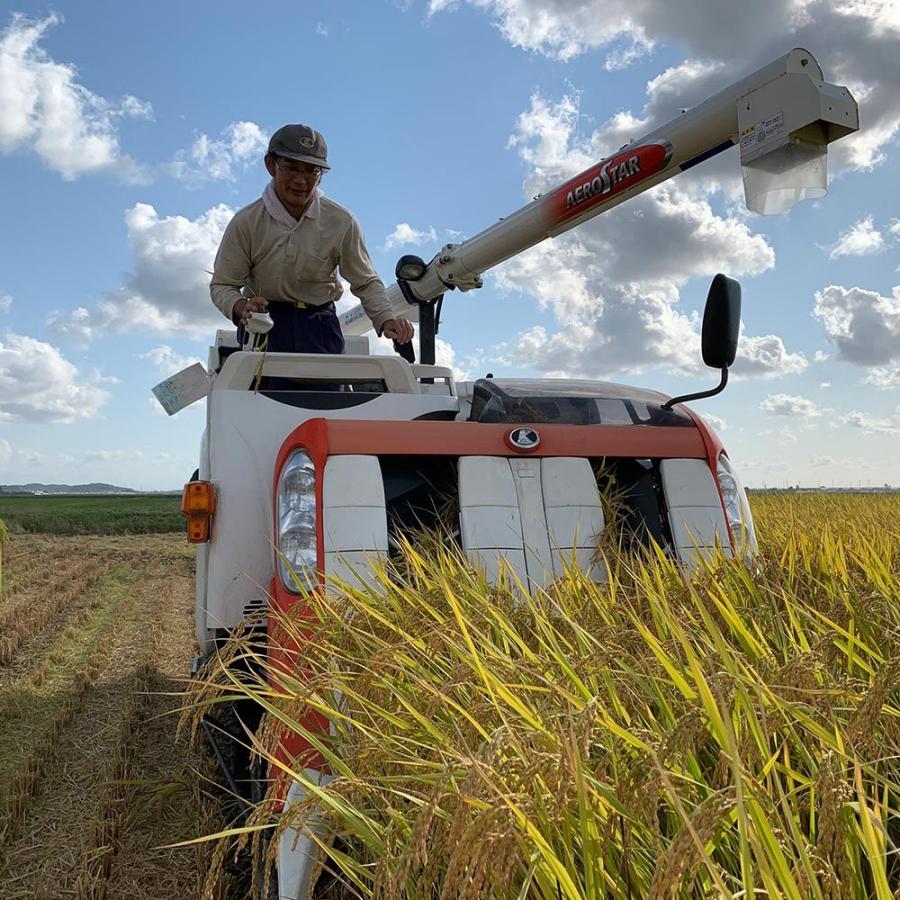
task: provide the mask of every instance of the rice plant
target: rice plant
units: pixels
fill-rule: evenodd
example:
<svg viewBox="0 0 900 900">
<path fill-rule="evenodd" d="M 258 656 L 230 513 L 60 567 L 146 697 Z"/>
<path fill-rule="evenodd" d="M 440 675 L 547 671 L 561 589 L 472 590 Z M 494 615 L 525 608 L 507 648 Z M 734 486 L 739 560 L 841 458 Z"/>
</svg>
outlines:
<svg viewBox="0 0 900 900">
<path fill-rule="evenodd" d="M 379 590 L 361 591 L 340 583 L 277 623 L 277 634 L 295 662 L 289 671 L 275 665 L 250 640 L 238 640 L 210 665 L 209 678 L 193 690 L 197 710 L 225 697 L 250 696 L 268 711 L 255 745 L 276 773 L 269 795 L 236 833 L 260 852 L 265 827 L 324 817 L 337 840 L 322 842 L 323 861 L 347 898 L 530 898 L 691 897 L 890 898 L 900 887 L 900 763 L 900 564 L 899 497 L 761 497 L 754 500 L 762 554 L 752 568 L 720 556 L 691 580 L 661 552 L 616 552 L 614 541 L 604 546 L 611 578 L 594 584 L 574 569 L 537 597 L 524 597 L 511 578 L 493 587 L 447 542 L 406 543 L 400 561 L 381 567 Z M 303 778 L 304 758 L 278 763 L 277 746 L 286 731 L 301 733 L 326 760 L 335 778 L 326 788 L 308 784 L 308 799 L 278 818 L 278 780 Z M 327 727 L 311 731 L 302 721 L 305 709 L 317 710 Z"/>
<path fill-rule="evenodd" d="M 2 592 L 3 584 L 3 562 L 4 552 L 8 536 L 8 531 L 6 526 L 2 520 L 0 520 L 0 592 Z"/>
</svg>

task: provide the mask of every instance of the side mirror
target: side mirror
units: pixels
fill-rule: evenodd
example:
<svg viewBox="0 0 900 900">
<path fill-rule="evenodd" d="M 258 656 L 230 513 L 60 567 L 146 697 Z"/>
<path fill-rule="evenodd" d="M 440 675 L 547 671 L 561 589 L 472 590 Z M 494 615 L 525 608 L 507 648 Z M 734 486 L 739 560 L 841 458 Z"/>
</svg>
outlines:
<svg viewBox="0 0 900 900">
<path fill-rule="evenodd" d="M 706 365 L 721 370 L 721 380 L 719 385 L 711 390 L 674 397 L 663 404 L 662 409 L 670 409 L 677 403 L 714 396 L 724 390 L 728 380 L 728 368 L 735 360 L 740 325 L 741 289 L 739 282 L 720 273 L 714 277 L 708 293 L 703 319 L 701 343 L 703 361 Z"/>
<path fill-rule="evenodd" d="M 711 284 L 706 301 L 702 327 L 702 355 L 704 363 L 712 368 L 721 369 L 727 368 L 734 362 L 737 349 L 740 324 L 741 302 L 741 287 L 738 281 L 720 273 L 715 276 Z"/>
</svg>

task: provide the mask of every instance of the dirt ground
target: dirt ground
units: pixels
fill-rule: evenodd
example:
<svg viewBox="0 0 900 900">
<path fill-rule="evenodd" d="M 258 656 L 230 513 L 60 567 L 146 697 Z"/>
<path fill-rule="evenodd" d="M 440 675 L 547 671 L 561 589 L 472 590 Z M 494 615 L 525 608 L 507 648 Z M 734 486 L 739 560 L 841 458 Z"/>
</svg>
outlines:
<svg viewBox="0 0 900 900">
<path fill-rule="evenodd" d="M 165 846 L 213 832 L 227 825 L 209 758 L 177 731 L 179 699 L 195 650 L 193 638 L 193 552 L 181 534 L 119 537 L 71 537 L 13 534 L 6 548 L 0 610 L 0 900 L 27 898 L 200 898 L 212 848 L 209 844 L 173 849 Z"/>
</svg>

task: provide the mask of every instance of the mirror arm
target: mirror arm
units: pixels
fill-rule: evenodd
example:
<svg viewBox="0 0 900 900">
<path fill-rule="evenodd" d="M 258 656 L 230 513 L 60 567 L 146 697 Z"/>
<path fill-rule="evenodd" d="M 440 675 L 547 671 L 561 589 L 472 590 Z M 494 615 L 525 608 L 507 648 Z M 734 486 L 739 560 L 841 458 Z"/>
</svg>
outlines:
<svg viewBox="0 0 900 900">
<path fill-rule="evenodd" d="M 676 397 L 672 398 L 663 404 L 662 408 L 669 411 L 673 405 L 687 401 L 705 398 L 721 393 L 727 385 L 728 379 L 728 368 L 724 367 L 721 371 L 721 380 L 718 386 L 710 390 Z"/>
</svg>

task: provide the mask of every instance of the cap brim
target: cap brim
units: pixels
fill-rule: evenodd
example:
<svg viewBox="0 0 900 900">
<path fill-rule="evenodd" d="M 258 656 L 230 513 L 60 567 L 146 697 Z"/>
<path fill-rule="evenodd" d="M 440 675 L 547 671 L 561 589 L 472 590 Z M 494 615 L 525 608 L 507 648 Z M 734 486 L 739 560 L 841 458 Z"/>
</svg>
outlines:
<svg viewBox="0 0 900 900">
<path fill-rule="evenodd" d="M 304 162 L 326 170 L 330 170 L 330 165 L 326 162 L 319 158 L 305 155 L 274 151 L 276 156 L 285 158 L 300 162 Z"/>
</svg>

